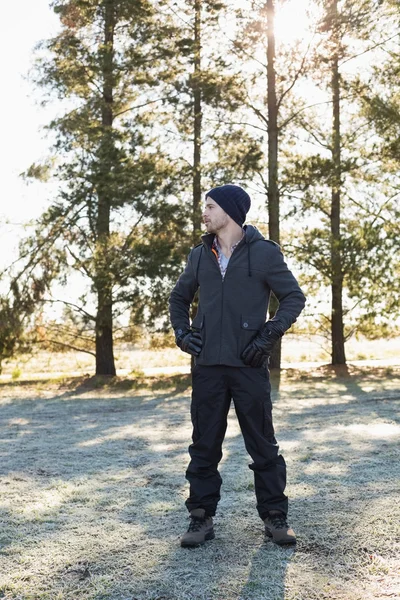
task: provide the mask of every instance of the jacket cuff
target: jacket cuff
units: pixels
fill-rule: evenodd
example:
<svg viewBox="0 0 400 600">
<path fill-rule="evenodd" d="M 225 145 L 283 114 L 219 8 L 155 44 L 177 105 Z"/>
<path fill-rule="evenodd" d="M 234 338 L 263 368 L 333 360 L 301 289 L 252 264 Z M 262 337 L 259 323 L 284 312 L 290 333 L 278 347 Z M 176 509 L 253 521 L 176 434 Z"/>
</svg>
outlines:
<svg viewBox="0 0 400 600">
<path fill-rule="evenodd" d="M 279 319 L 274 320 L 275 318 L 268 320 L 265 325 L 265 327 L 266 327 L 281 337 L 283 336 L 287 328 L 285 326 Z"/>
<path fill-rule="evenodd" d="M 175 330 L 175 341 L 178 346 L 180 346 L 180 343 L 185 336 L 190 330 L 191 329 L 185 328 L 179 328 Z"/>
</svg>

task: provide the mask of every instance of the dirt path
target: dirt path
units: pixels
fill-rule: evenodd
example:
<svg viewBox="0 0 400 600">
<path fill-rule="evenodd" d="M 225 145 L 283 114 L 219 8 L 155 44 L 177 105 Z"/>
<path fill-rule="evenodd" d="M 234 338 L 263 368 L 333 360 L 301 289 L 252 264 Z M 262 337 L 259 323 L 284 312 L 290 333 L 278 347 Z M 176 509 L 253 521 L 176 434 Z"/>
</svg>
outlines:
<svg viewBox="0 0 400 600">
<path fill-rule="evenodd" d="M 277 437 L 289 468 L 290 521 L 300 539 L 296 549 L 282 549 L 264 540 L 262 524 L 256 513 L 252 475 L 233 411 L 231 415 L 220 471 L 224 480 L 220 508 L 216 520 L 216 540 L 194 550 L 181 550 L 177 540 L 188 524 L 185 509 L 186 483 L 184 478 L 190 434 L 189 393 L 156 392 L 125 396 L 112 391 L 73 392 L 1 386 L 0 477 L 0 599 L 95 600 L 363 600 L 400 598 L 400 368 L 389 372 L 369 370 L 342 377 L 321 373 L 302 374 L 298 379 L 282 375 L 279 393 L 275 392 L 274 411 Z"/>
</svg>

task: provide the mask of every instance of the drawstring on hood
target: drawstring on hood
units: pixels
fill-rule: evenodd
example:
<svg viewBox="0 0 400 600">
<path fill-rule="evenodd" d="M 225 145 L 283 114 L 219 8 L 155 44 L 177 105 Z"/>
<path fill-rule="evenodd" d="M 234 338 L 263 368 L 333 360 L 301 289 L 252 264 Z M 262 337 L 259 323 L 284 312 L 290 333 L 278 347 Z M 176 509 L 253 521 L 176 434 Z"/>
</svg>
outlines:
<svg viewBox="0 0 400 600">
<path fill-rule="evenodd" d="M 202 243 L 200 250 L 200 254 L 199 259 L 197 264 L 196 275 L 196 281 L 199 281 L 198 277 L 199 273 L 199 270 L 201 258 L 203 250 L 203 245 Z"/>
<path fill-rule="evenodd" d="M 248 262 L 248 273 L 249 277 L 252 277 L 251 267 L 250 254 L 250 245 L 251 244 L 247 243 Z"/>
</svg>

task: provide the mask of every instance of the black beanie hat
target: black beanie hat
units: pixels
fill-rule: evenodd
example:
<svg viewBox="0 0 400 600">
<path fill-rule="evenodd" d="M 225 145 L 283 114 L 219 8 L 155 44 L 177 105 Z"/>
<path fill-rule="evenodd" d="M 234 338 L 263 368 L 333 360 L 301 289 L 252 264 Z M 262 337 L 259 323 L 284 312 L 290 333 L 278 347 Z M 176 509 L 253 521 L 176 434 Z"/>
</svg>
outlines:
<svg viewBox="0 0 400 600">
<path fill-rule="evenodd" d="M 246 219 L 246 215 L 250 208 L 251 202 L 250 197 L 244 189 L 239 186 L 231 184 L 220 186 L 212 189 L 206 194 L 206 198 L 208 197 L 213 199 L 238 225 L 242 226 Z"/>
</svg>

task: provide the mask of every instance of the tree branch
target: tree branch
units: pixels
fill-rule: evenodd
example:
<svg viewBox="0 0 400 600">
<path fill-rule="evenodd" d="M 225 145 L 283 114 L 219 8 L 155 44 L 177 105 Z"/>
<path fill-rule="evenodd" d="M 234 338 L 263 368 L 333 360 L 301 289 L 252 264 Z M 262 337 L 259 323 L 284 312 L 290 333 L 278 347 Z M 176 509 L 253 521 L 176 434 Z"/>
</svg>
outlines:
<svg viewBox="0 0 400 600">
<path fill-rule="evenodd" d="M 264 133 L 266 133 L 267 129 L 261 127 L 247 122 L 241 121 L 235 122 L 237 121 L 229 121 L 229 125 L 242 125 L 255 128 L 256 129 L 260 130 Z M 209 123 L 220 123 L 220 120 L 216 119 L 207 119 L 208 124 Z"/>
<path fill-rule="evenodd" d="M 256 107 L 249 101 L 248 104 L 248 105 L 263 122 L 268 126 L 268 120 L 262 112 L 261 110 Z M 250 100 L 248 95 L 248 101 L 249 99 Z"/>
<path fill-rule="evenodd" d="M 294 113 L 279 126 L 279 129 L 283 129 L 290 122 L 295 118 L 302 112 L 311 108 L 318 106 L 330 104 L 332 103 L 332 100 L 328 100 L 326 101 L 320 102 L 305 106 L 304 106 Z M 346 100 L 351 98 L 356 95 L 354 94 L 350 94 L 350 95 L 339 98 L 342 100 Z"/>
<path fill-rule="evenodd" d="M 382 41 L 377 43 L 365 50 L 346 59 L 339 64 L 339 68 L 344 64 L 371 51 L 378 47 L 382 46 L 387 42 L 399 36 L 397 32 L 396 34 Z"/>
<path fill-rule="evenodd" d="M 167 99 L 171 98 L 171 96 L 167 96 L 153 100 L 148 101 L 142 104 L 137 105 L 124 110 L 114 114 L 114 118 L 121 116 L 121 115 L 134 110 L 147 106 L 154 103 L 161 102 Z M 178 95 L 174 95 L 176 96 L 172 96 L 172 98 L 174 97 L 178 97 Z"/>
<path fill-rule="evenodd" d="M 56 340 L 50 339 L 41 341 L 37 342 L 39 343 L 49 343 L 68 348 L 77 351 L 89 354 L 95 357 L 97 357 L 96 356 L 95 352 L 81 348 L 62 342 Z"/>
<path fill-rule="evenodd" d="M 316 133 L 308 129 L 307 125 L 302 120 L 302 126 L 305 131 L 316 141 L 318 145 L 325 148 L 329 150 L 331 150 L 331 146 L 327 143 L 324 142 L 320 140 Z"/>
<path fill-rule="evenodd" d="M 85 266 L 81 260 L 76 256 L 68 245 L 66 247 L 67 250 L 70 254 L 77 264 L 79 269 L 82 269 L 83 273 L 85 273 L 89 278 L 93 278 L 92 277 L 89 271 Z"/>
<path fill-rule="evenodd" d="M 314 36 L 312 37 L 310 41 L 301 62 L 301 64 L 298 70 L 295 74 L 292 82 L 288 88 L 282 93 L 278 101 L 277 102 L 277 109 L 279 110 L 283 100 L 288 93 L 292 90 L 301 74 L 302 74 L 304 67 L 306 58 L 309 52 Z"/>
<path fill-rule="evenodd" d="M 386 223 L 389 221 L 392 222 L 391 220 L 384 217 L 381 213 L 393 199 L 400 195 L 400 192 L 397 192 L 394 194 L 383 203 L 378 212 L 373 211 L 368 211 L 365 207 L 365 205 L 355 200 L 352 196 L 348 195 L 349 200 L 358 207 L 368 214 L 374 217 L 374 221 L 372 222 L 372 226 L 379 219 Z"/>
<path fill-rule="evenodd" d="M 63 300 L 58 299 L 54 300 L 50 299 L 44 299 L 43 302 L 52 303 L 61 303 L 74 308 L 79 312 L 80 312 L 86 316 L 91 320 L 95 322 L 97 318 L 86 311 L 81 307 L 73 303 Z"/>
</svg>

